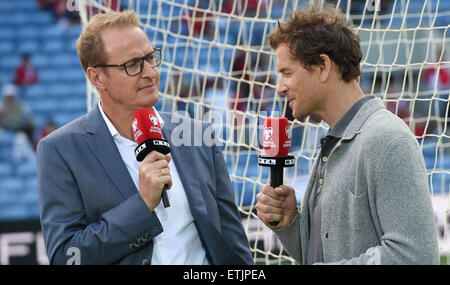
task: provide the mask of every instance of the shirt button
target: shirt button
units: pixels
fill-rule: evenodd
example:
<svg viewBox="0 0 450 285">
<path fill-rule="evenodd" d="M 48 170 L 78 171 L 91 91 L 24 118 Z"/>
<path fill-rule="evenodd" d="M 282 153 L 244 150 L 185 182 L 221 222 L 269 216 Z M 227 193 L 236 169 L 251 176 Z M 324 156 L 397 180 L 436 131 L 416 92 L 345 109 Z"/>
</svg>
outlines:
<svg viewBox="0 0 450 285">
<path fill-rule="evenodd" d="M 149 260 L 145 259 L 142 261 L 142 265 L 150 265 L 151 264 Z"/>
<path fill-rule="evenodd" d="M 323 162 L 327 162 L 328 159 L 327 156 L 324 156 L 322 159 Z"/>
</svg>

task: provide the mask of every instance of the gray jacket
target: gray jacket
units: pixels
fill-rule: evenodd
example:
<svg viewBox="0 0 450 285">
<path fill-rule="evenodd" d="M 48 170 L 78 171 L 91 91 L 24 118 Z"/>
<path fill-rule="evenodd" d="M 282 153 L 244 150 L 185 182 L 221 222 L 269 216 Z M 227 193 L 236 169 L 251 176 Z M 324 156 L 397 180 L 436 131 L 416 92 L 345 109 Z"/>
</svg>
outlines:
<svg viewBox="0 0 450 285">
<path fill-rule="evenodd" d="M 381 100 L 377 98 L 365 103 L 351 121 L 342 138 L 330 154 L 326 163 L 321 202 L 321 234 L 324 263 L 343 264 L 439 264 L 439 257 L 437 237 L 424 160 L 417 142 L 412 133 L 403 121 L 385 109 Z M 275 231 L 288 253 L 300 264 L 305 264 L 309 238 L 309 217 L 308 202 L 318 164 L 316 160 L 311 173 L 307 188 L 297 215 L 290 225 Z"/>
</svg>

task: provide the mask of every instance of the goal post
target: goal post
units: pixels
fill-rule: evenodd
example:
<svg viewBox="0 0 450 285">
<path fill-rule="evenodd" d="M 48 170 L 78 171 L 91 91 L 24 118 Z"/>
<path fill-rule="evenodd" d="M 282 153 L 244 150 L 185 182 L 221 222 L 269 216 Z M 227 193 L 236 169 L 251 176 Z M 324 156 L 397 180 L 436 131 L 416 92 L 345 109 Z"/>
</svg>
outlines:
<svg viewBox="0 0 450 285">
<path fill-rule="evenodd" d="M 190 117 L 214 122 L 232 183 L 234 194 L 251 246 L 255 262 L 262 264 L 291 264 L 295 261 L 286 254 L 275 235 L 258 220 L 255 213 L 256 195 L 263 184 L 269 183 L 269 171 L 257 165 L 257 157 L 261 152 L 261 126 L 268 116 L 288 116 L 293 134 L 291 152 L 296 157 L 296 166 L 285 170 L 285 184 L 295 187 L 299 203 L 305 190 L 309 172 L 319 149 L 319 140 L 328 130 L 327 124 L 310 118 L 300 121 L 292 118 L 285 99 L 276 94 L 277 74 L 274 50 L 270 49 L 267 37 L 280 20 L 286 19 L 292 11 L 304 6 L 309 1 L 293 0 L 154 0 L 74 0 L 84 26 L 94 13 L 123 9 L 135 10 L 153 46 L 162 49 L 160 99 L 155 107 L 160 111 L 179 112 Z M 353 24 L 356 32 L 360 37 L 363 54 L 361 65 L 360 85 L 366 94 L 372 94 L 382 99 L 387 108 L 405 121 L 417 138 L 424 155 L 437 225 L 441 256 L 450 255 L 450 118 L 449 94 L 450 90 L 450 58 L 448 30 L 450 22 L 450 2 L 439 0 L 368 0 L 364 1 L 334 0 L 320 3 L 339 7 Z M 94 87 L 88 83 L 87 94 L 88 108 L 93 107 L 98 98 Z"/>
</svg>

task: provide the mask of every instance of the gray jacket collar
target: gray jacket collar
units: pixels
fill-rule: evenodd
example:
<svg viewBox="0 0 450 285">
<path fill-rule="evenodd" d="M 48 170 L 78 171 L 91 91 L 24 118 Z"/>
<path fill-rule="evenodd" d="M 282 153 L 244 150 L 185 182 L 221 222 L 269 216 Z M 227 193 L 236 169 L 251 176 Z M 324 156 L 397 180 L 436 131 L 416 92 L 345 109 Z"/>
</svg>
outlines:
<svg viewBox="0 0 450 285">
<path fill-rule="evenodd" d="M 375 112 L 380 109 L 384 108 L 381 98 L 374 98 L 374 99 L 367 101 L 358 111 L 350 122 L 343 134 L 342 139 L 345 140 L 351 140 L 354 136 L 360 132 L 360 130 L 368 118 Z"/>
</svg>

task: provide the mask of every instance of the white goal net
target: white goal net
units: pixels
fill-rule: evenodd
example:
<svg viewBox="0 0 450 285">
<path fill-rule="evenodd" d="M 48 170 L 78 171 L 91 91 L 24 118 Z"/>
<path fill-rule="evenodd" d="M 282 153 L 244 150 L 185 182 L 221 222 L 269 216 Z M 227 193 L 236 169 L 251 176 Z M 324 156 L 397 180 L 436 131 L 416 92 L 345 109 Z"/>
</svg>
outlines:
<svg viewBox="0 0 450 285">
<path fill-rule="evenodd" d="M 291 11 L 304 6 L 309 1 L 293 0 L 121 0 L 79 0 L 70 2 L 79 9 L 83 26 L 94 13 L 127 8 L 137 12 L 153 46 L 162 49 L 160 99 L 155 107 L 161 111 L 182 112 L 191 117 L 214 122 L 231 179 L 236 200 L 251 246 L 255 262 L 259 264 L 290 264 L 295 262 L 286 253 L 275 236 L 257 218 L 255 212 L 256 196 L 262 184 L 269 183 L 269 171 L 258 166 L 257 157 L 261 152 L 260 138 L 262 124 L 267 116 L 288 116 L 292 127 L 292 141 L 291 153 L 296 159 L 296 167 L 286 169 L 284 183 L 294 187 L 300 203 L 313 161 L 318 152 L 318 142 L 329 127 L 323 122 L 316 122 L 310 118 L 302 121 L 293 120 L 284 98 L 279 97 L 275 90 L 278 78 L 274 52 L 269 48 L 267 36 L 280 20 L 286 19 Z M 450 88 L 450 56 L 448 30 L 450 22 L 450 1 L 438 0 L 336 0 L 323 3 L 339 7 L 353 23 L 360 37 L 363 52 L 361 86 L 366 93 L 382 98 L 388 109 L 403 119 L 415 134 L 424 154 L 437 225 L 442 262 L 450 253 L 450 118 L 449 96 Z M 97 98 L 94 88 L 88 83 L 88 107 L 94 106 Z"/>
</svg>

